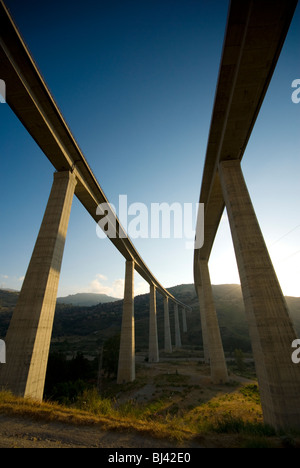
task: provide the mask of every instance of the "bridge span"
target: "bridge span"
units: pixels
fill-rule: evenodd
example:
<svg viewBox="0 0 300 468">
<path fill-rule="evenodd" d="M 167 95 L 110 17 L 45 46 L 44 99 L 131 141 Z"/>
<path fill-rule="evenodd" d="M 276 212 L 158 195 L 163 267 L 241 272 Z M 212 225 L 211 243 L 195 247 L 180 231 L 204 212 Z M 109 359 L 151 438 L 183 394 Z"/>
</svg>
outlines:
<svg viewBox="0 0 300 468">
<path fill-rule="evenodd" d="M 0 367 L 0 386 L 5 386 L 17 394 L 42 400 L 60 272 L 71 207 L 74 194 L 97 223 L 100 219 L 96 207 L 104 203 L 110 206 L 109 202 L 63 117 L 4 2 L 0 1 L 0 70 L 1 78 L 6 84 L 6 101 L 21 122 L 55 168 L 54 181 L 45 214 L 25 278 L 17 305 L 10 323 L 6 339 L 7 355 L 7 364 Z M 184 322 L 186 311 L 191 309 L 176 298 L 160 284 L 138 253 L 113 210 L 108 220 L 116 229 L 116 237 L 108 237 L 126 260 L 124 301 L 119 362 L 118 383 L 133 381 L 135 376 L 134 296 L 134 270 L 150 285 L 149 362 L 159 361 L 156 308 L 156 291 L 164 297 L 165 350 L 172 351 L 169 315 L 169 305 L 173 304 L 175 316 L 176 336 L 180 335 L 178 316 L 178 306 L 182 311 Z"/>
<path fill-rule="evenodd" d="M 196 290 L 199 298 L 205 357 L 210 362 L 212 381 L 223 382 L 229 380 L 211 286 L 208 263 L 220 220 L 225 207 L 227 211 L 241 283 L 265 421 L 276 427 L 300 427 L 300 408 L 298 401 L 300 390 L 300 369 L 291 362 L 291 345 L 296 336 L 289 316 L 288 309 L 262 235 L 241 168 L 241 162 L 274 71 L 297 4 L 297 0 L 242 0 L 231 0 L 208 141 L 199 202 L 204 204 L 204 246 L 194 252 L 194 274 Z"/>
</svg>

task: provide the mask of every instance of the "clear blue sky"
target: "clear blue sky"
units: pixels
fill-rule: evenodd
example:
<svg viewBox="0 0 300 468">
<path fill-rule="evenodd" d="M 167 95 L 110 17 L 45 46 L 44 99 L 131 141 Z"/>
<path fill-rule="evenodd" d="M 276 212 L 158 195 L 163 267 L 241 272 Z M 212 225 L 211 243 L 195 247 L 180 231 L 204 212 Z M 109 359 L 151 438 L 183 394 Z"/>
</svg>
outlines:
<svg viewBox="0 0 300 468">
<path fill-rule="evenodd" d="M 5 0 L 45 80 L 93 171 L 109 200 L 117 206 L 119 194 L 127 194 L 129 203 L 141 202 L 149 206 L 153 202 L 197 203 L 199 197 L 202 174 L 229 4 L 226 0 L 90 0 L 75 2 L 68 0 L 36 1 Z M 300 131 L 300 105 L 291 101 L 291 82 L 300 77 L 299 49 L 300 41 L 300 11 L 298 7 L 276 70 L 243 160 L 244 174 L 260 224 L 284 293 L 300 297 Z M 0 287 L 20 289 L 31 255 L 51 188 L 54 169 L 6 104 L 0 104 L 1 165 L 0 180 L 1 235 L 0 252 Z M 123 292 L 124 260 L 108 240 L 100 240 L 96 235 L 96 225 L 78 201 L 74 198 L 63 262 L 59 291 L 60 296 L 83 291 L 103 292 L 121 297 Z M 185 240 L 171 239 L 136 239 L 134 244 L 158 280 L 166 287 L 193 282 L 193 250 L 185 250 Z M 210 261 L 212 283 L 238 283 L 239 279 L 227 219 L 225 215 L 222 220 Z M 148 291 L 148 286 L 137 274 L 135 294 Z"/>
</svg>

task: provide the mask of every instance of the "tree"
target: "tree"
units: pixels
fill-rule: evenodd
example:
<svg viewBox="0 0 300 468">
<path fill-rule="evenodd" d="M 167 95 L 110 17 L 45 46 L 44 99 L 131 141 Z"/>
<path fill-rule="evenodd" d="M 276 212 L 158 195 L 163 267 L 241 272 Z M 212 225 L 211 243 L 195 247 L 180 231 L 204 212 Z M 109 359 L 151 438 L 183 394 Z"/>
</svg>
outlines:
<svg viewBox="0 0 300 468">
<path fill-rule="evenodd" d="M 120 334 L 117 334 L 105 341 L 103 348 L 103 358 L 102 369 L 108 376 L 112 375 L 116 377 L 118 369 L 119 354 L 120 344 Z"/>
<path fill-rule="evenodd" d="M 237 367 L 239 372 L 243 372 L 245 369 L 244 355 L 242 350 L 240 349 L 235 349 L 234 353 Z"/>
</svg>

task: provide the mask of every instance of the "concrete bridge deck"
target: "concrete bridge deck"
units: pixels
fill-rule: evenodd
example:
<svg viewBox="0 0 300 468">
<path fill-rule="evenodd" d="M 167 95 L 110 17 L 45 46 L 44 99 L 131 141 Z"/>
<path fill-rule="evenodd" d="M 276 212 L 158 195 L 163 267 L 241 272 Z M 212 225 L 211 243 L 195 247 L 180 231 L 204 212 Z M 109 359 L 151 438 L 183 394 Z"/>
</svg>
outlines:
<svg viewBox="0 0 300 468">
<path fill-rule="evenodd" d="M 202 249 L 195 250 L 195 257 L 208 260 L 223 211 L 225 206 L 219 178 L 218 165 L 220 161 L 235 160 L 242 160 L 252 131 L 270 83 L 297 5 L 297 0 L 279 1 L 272 1 L 232 0 L 228 18 L 225 36 L 213 111 L 211 121 L 205 162 L 203 172 L 200 196 L 200 203 L 204 203 L 205 208 L 204 227 L 204 235 L 205 243 Z"/>
</svg>

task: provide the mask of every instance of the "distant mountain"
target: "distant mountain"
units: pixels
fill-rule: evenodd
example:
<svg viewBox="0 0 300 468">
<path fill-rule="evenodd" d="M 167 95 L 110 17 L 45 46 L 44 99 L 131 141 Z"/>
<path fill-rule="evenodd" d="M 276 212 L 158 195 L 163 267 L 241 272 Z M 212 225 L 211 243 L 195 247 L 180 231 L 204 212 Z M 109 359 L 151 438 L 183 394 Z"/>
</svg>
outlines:
<svg viewBox="0 0 300 468">
<path fill-rule="evenodd" d="M 0 289 L 0 309 L 6 308 L 13 307 L 16 305 L 19 295 L 19 292 L 11 289 Z"/>
<path fill-rule="evenodd" d="M 99 304 L 91 308 L 81 307 L 81 308 L 58 304 L 55 316 L 53 335 L 54 350 L 58 350 L 64 352 L 73 353 L 78 350 L 92 355 L 106 339 L 121 332 L 123 300 L 112 303 Z M 225 285 L 213 285 L 213 292 L 223 344 L 226 352 L 232 352 L 236 349 L 241 349 L 245 352 L 251 352 L 251 344 L 241 289 L 240 285 L 232 284 Z M 203 344 L 198 300 L 193 284 L 184 284 L 167 289 L 178 299 L 192 308 L 187 311 L 187 318 L 188 332 L 183 334 L 182 327 L 181 308 L 179 308 L 182 345 L 201 349 Z M 134 297 L 134 303 L 136 350 L 147 350 L 149 337 L 149 293 Z M 164 320 L 163 297 L 157 293 L 157 323 L 159 348 L 163 350 L 164 342 Z M 300 338 L 300 298 L 287 298 L 290 314 L 295 326 L 297 334 Z M 170 318 L 172 343 L 175 344 L 175 328 L 174 307 L 170 301 Z"/>
<path fill-rule="evenodd" d="M 120 300 L 116 298 L 109 296 L 105 294 L 87 293 L 77 293 L 77 294 L 66 296 L 68 297 L 61 297 L 57 299 L 57 303 L 62 304 L 70 304 L 74 306 L 80 306 L 80 307 L 84 306 L 91 307 L 100 304 L 114 302 Z"/>
</svg>

